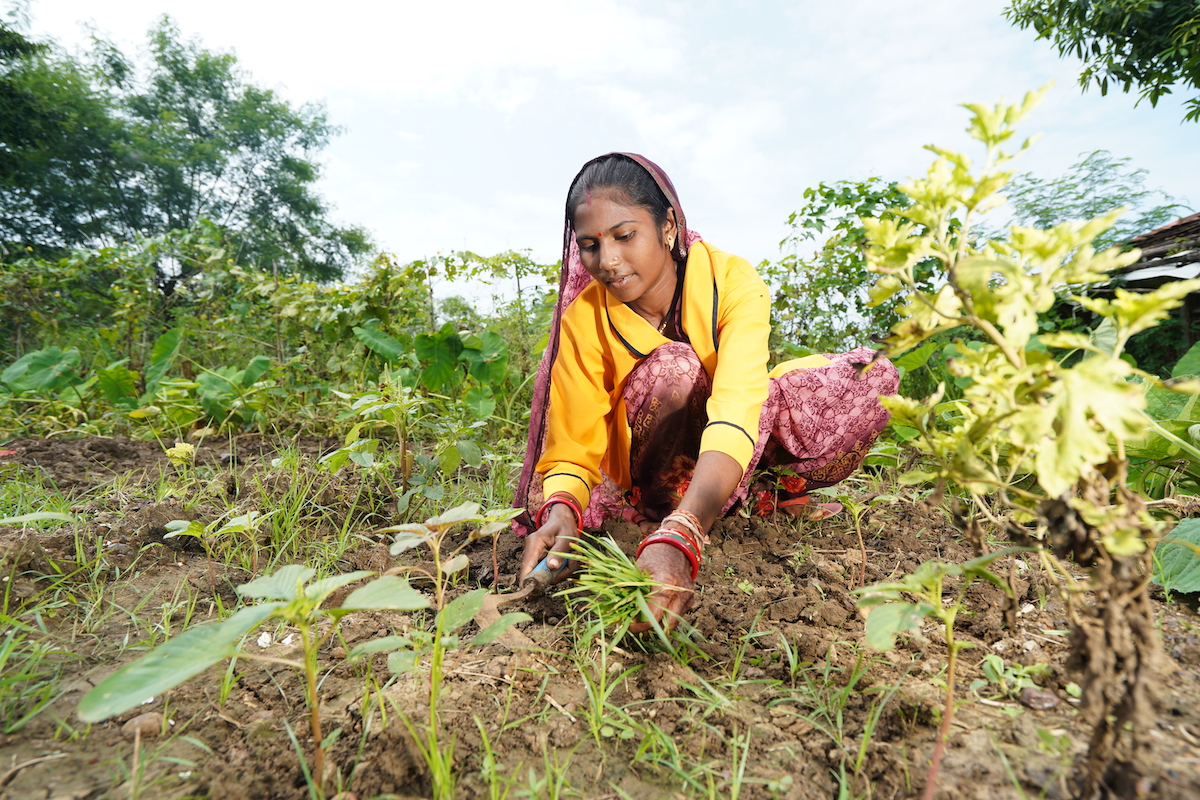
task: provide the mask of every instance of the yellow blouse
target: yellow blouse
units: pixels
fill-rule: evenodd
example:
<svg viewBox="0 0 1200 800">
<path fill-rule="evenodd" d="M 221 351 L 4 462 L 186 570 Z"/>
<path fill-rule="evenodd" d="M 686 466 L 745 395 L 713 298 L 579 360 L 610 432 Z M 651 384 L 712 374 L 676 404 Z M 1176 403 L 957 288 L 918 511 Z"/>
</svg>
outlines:
<svg viewBox="0 0 1200 800">
<path fill-rule="evenodd" d="M 543 493 L 569 492 L 586 508 L 593 488 L 602 480 L 601 469 L 625 490 L 631 488 L 629 455 L 631 435 L 622 394 L 628 374 L 654 349 L 671 341 L 593 280 L 568 307 L 562 318 L 560 349 L 551 374 L 546 448 L 535 470 L 543 475 Z M 768 288 L 748 262 L 715 249 L 703 241 L 690 247 L 685 275 L 680 324 L 712 382 L 713 390 L 707 403 L 708 423 L 701 437 L 700 453 L 713 450 L 729 454 L 745 471 L 752 457 L 763 403 L 768 395 L 768 349 L 770 301 Z"/>
</svg>

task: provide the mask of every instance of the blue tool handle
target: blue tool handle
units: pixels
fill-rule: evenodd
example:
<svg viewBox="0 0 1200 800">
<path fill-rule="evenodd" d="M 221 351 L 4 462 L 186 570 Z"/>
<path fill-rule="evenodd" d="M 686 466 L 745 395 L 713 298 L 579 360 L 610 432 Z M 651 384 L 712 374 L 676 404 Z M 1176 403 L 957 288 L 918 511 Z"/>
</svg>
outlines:
<svg viewBox="0 0 1200 800">
<path fill-rule="evenodd" d="M 525 579 L 523 586 L 527 586 L 532 582 L 538 587 L 534 592 L 541 592 L 566 572 L 572 562 L 563 555 L 563 561 L 559 568 L 553 570 L 549 567 L 545 557 Z"/>
</svg>

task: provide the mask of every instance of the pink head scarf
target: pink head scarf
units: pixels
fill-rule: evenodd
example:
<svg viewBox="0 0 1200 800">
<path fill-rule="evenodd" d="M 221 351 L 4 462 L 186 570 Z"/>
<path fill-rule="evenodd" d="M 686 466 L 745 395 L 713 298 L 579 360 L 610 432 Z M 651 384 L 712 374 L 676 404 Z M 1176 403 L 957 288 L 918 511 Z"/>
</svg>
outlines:
<svg viewBox="0 0 1200 800">
<path fill-rule="evenodd" d="M 554 309 L 549 340 L 538 369 L 534 389 L 525 459 L 513 505 L 518 508 L 527 508 L 530 485 L 538 462 L 544 449 L 551 371 L 559 350 L 561 319 L 566 309 L 592 280 L 582 264 L 571 218 L 573 209 L 566 207 L 565 214 L 562 266 L 560 276 L 559 295 Z M 594 162 L 615 156 L 628 159 L 638 164 L 651 175 L 674 211 L 678 234 L 672 252 L 676 263 L 685 263 L 690 246 L 701 239 L 700 235 L 688 229 L 686 219 L 671 180 L 659 166 L 642 156 L 629 153 L 610 153 L 587 162 L 571 183 L 572 190 L 585 170 Z M 527 511 L 514 519 L 513 526 L 518 535 L 525 535 L 534 529 L 533 521 Z"/>
</svg>

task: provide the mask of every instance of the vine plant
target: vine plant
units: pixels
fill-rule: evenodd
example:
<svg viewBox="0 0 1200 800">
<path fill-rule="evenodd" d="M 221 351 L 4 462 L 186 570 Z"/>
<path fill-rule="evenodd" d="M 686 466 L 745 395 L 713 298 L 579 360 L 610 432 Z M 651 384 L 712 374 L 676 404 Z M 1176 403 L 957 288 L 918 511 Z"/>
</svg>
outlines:
<svg viewBox="0 0 1200 800">
<path fill-rule="evenodd" d="M 968 133 L 986 147 L 986 158 L 978 174 L 965 154 L 929 145 L 937 157 L 925 176 L 899 187 L 914 202 L 879 219 L 866 219 L 868 268 L 880 276 L 871 290 L 872 303 L 881 304 L 899 295 L 904 304 L 880 355 L 897 356 L 941 332 L 967 327 L 983 342 L 957 343 L 958 356 L 947 363 L 950 374 L 966 383 L 961 400 L 942 404 L 944 385 L 925 402 L 898 396 L 883 399 L 895 422 L 919 433 L 910 443 L 928 456 L 933 469 L 910 471 L 900 478 L 905 483 L 953 482 L 969 495 L 980 514 L 1021 544 L 1038 545 L 1044 563 L 1066 593 L 1072 626 L 1072 665 L 1083 671 L 1085 714 L 1094 727 L 1082 788 L 1082 796 L 1093 796 L 1103 783 L 1138 781 L 1144 763 L 1145 733 L 1153 702 L 1150 675 L 1160 648 L 1146 591 L 1153 548 L 1165 524 L 1151 517 L 1144 500 L 1126 487 L 1125 444 L 1143 437 L 1151 423 L 1145 412 L 1146 383 L 1183 393 L 1200 393 L 1198 380 L 1165 381 L 1137 369 L 1121 356 L 1130 337 L 1159 323 L 1190 293 L 1200 289 L 1200 280 L 1178 281 L 1144 294 L 1112 288 L 1110 298 L 1084 294 L 1085 288 L 1108 283 L 1110 271 L 1137 262 L 1139 251 L 1095 251 L 1090 242 L 1114 223 L 1121 208 L 1097 219 L 1048 228 L 1012 227 L 1006 240 L 975 240 L 970 231 L 978 215 L 1005 202 L 999 192 L 1014 174 L 1004 169 L 1013 156 L 1002 149 L 1015 134 L 1014 127 L 1039 100 L 1045 88 L 1012 105 L 972 105 Z M 1039 333 L 1039 320 L 1062 295 L 1100 316 L 1105 338 L 1064 331 Z M 932 291 L 921 284 L 915 268 L 933 258 L 940 269 Z M 1076 581 L 1059 560 L 1069 555 L 1090 571 L 1088 581 Z M 1087 589 L 1097 601 L 1085 609 L 1071 599 Z M 1128 726 L 1132 733 L 1123 744 L 1119 733 Z"/>
</svg>

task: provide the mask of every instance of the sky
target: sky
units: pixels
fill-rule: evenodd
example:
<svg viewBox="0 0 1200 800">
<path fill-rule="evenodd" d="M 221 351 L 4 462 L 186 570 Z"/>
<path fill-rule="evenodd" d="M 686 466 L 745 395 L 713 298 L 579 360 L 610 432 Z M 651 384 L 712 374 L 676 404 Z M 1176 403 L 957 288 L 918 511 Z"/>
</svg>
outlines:
<svg viewBox="0 0 1200 800">
<path fill-rule="evenodd" d="M 1080 91 L 1077 64 L 1002 17 L 1007 0 L 669 0 L 653 3 L 604 0 L 313 2 L 138 0 L 31 0 L 29 34 L 54 39 L 69 50 L 86 46 L 93 30 L 131 54 L 144 49 L 146 32 L 164 12 L 208 49 L 233 52 L 254 83 L 273 89 L 293 104 L 322 103 L 331 122 L 346 129 L 323 153 L 319 190 L 335 208 L 335 222 L 366 226 L 380 247 L 405 262 L 456 249 L 488 254 L 524 248 L 545 264 L 560 257 L 563 204 L 570 181 L 586 160 L 612 150 L 642 152 L 671 174 L 690 225 L 719 248 L 757 262 L 778 257 L 788 215 L 803 205 L 803 190 L 824 181 L 903 178 L 923 172 L 934 156 L 921 148 L 931 142 L 981 156 L 964 132 L 969 115 L 959 104 L 1015 99 L 1053 79 L 1055 86 L 1018 132 L 1044 135 L 1014 166 L 1048 178 L 1063 173 L 1084 154 L 1102 148 L 1150 172 L 1147 184 L 1200 207 L 1200 123 L 1183 123 L 1185 93 L 1135 107 L 1136 95 Z"/>
</svg>

